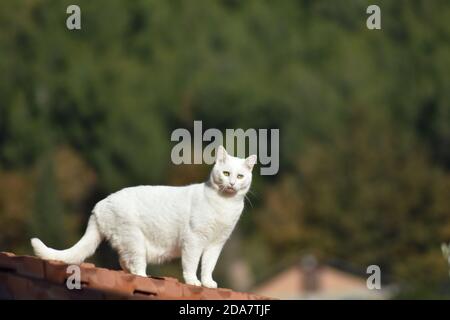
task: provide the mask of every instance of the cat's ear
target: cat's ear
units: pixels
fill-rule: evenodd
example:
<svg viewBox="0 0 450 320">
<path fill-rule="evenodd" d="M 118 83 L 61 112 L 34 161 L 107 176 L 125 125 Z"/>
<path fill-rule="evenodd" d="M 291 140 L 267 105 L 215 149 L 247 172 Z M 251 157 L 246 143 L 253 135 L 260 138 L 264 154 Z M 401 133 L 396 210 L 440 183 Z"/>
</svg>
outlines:
<svg viewBox="0 0 450 320">
<path fill-rule="evenodd" d="M 249 156 L 249 157 L 245 159 L 245 162 L 246 166 L 250 169 L 248 170 L 252 170 L 257 161 L 257 157 L 256 155 L 253 155 Z"/>
<path fill-rule="evenodd" d="M 216 162 L 223 163 L 225 162 L 228 156 L 228 154 L 225 149 L 222 145 L 220 145 L 217 150 L 216 155 Z"/>
</svg>

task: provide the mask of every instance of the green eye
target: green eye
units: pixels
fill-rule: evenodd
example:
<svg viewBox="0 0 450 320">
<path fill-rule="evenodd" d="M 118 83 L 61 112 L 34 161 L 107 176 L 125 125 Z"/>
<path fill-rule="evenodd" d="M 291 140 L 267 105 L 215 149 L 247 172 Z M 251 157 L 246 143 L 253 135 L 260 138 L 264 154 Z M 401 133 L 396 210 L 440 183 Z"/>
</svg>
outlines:
<svg viewBox="0 0 450 320">
<path fill-rule="evenodd" d="M 227 171 L 223 171 L 224 176 L 227 176 L 227 178 L 230 174 L 231 173 Z"/>
<path fill-rule="evenodd" d="M 239 174 L 237 176 L 238 179 L 242 179 L 244 176 L 245 175 Z"/>
</svg>

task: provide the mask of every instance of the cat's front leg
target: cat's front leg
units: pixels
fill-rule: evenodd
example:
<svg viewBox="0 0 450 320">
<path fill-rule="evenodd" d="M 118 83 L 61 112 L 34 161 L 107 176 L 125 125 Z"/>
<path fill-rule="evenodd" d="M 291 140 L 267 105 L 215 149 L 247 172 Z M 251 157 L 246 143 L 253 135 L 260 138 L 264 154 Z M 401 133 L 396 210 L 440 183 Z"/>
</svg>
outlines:
<svg viewBox="0 0 450 320">
<path fill-rule="evenodd" d="M 201 286 L 201 282 L 197 279 L 197 270 L 202 251 L 202 246 L 196 241 L 189 241 L 184 244 L 182 251 L 182 260 L 183 276 L 186 283 L 187 284 L 198 286 Z"/>
<path fill-rule="evenodd" d="M 213 244 L 207 247 L 203 254 L 202 259 L 201 281 L 204 286 L 210 288 L 217 288 L 217 283 L 213 280 L 212 275 L 219 256 L 223 246 L 223 242 L 218 244 Z"/>
</svg>

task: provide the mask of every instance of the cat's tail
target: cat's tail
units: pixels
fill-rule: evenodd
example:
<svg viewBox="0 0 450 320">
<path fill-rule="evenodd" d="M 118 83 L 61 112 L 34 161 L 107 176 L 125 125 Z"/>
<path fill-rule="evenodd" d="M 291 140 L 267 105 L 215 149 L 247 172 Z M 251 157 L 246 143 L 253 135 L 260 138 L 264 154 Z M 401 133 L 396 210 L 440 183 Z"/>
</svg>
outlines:
<svg viewBox="0 0 450 320">
<path fill-rule="evenodd" d="M 49 260 L 57 260 L 62 261 L 68 264 L 81 264 L 85 259 L 94 254 L 96 249 L 102 240 L 102 236 L 98 228 L 98 227 L 95 215 L 91 215 L 84 235 L 75 245 L 68 249 L 64 250 L 56 250 L 48 247 L 40 240 L 36 238 L 31 239 L 31 242 L 35 255 L 41 258 Z"/>
</svg>

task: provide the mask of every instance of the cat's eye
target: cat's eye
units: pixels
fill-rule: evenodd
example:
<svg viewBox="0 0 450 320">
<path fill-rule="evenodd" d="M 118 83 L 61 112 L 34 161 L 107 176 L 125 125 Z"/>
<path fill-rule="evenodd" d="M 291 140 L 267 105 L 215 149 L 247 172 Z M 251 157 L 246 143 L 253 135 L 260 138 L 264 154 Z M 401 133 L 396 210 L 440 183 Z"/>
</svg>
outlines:
<svg viewBox="0 0 450 320">
<path fill-rule="evenodd" d="M 230 174 L 231 173 L 227 171 L 223 171 L 223 175 L 228 177 Z"/>
<path fill-rule="evenodd" d="M 245 176 L 242 174 L 238 174 L 237 177 L 239 179 L 241 179 Z"/>
</svg>

